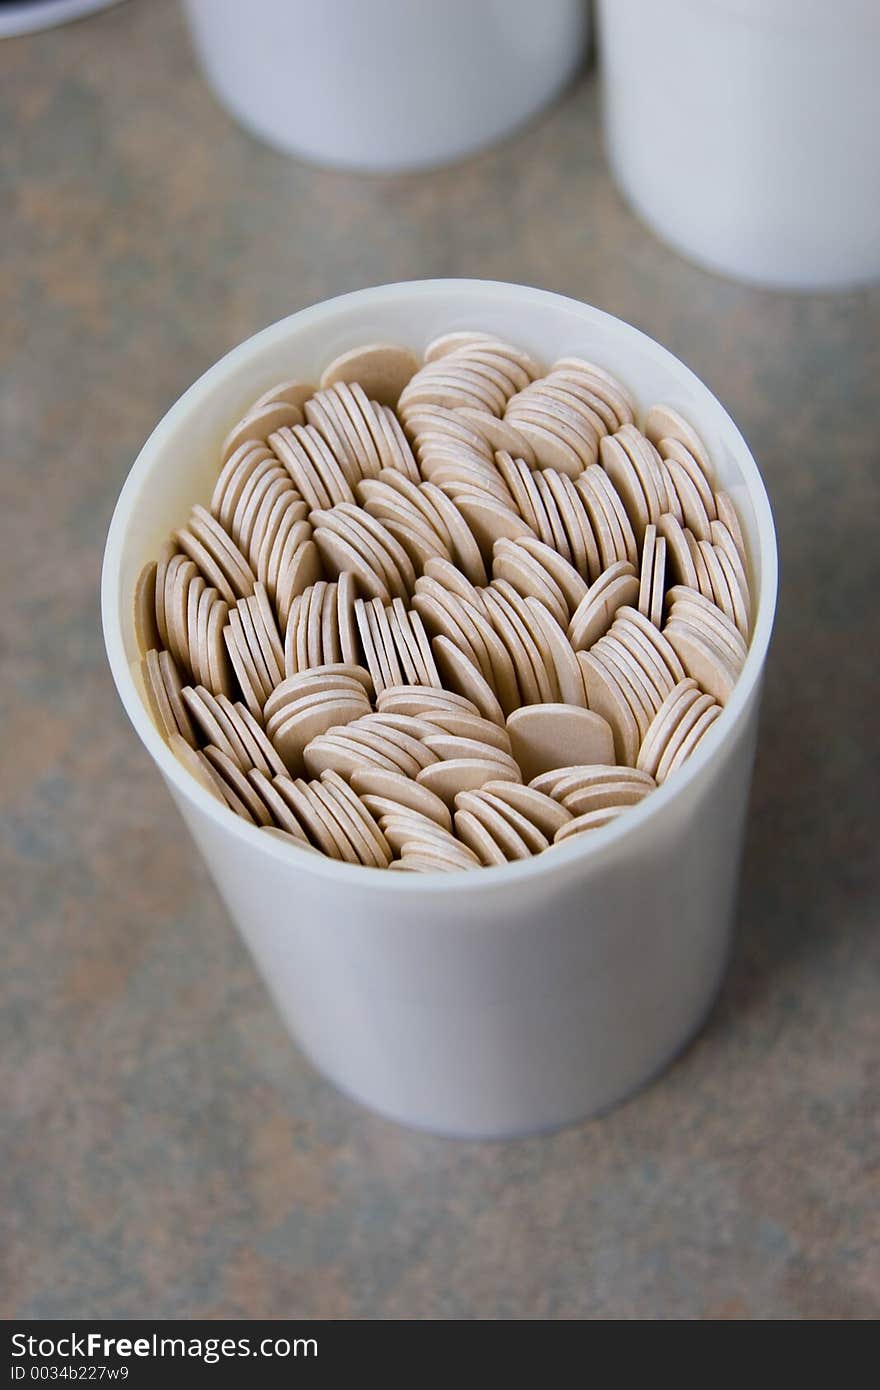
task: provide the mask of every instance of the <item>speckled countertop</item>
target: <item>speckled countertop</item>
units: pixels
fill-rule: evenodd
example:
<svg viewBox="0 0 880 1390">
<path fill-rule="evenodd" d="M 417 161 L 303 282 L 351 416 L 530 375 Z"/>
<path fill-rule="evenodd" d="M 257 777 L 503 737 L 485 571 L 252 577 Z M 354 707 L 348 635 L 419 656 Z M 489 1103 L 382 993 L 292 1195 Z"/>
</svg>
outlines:
<svg viewBox="0 0 880 1390">
<path fill-rule="evenodd" d="M 134 0 L 97 18 L 0 46 L 4 268 L 0 346 L 2 429 L 2 1014 L 0 1018 L 0 1207 L 6 1228 L 0 1309 L 4 1317 L 188 1316 L 397 1318 L 866 1317 L 880 1314 L 878 1203 L 878 719 L 880 446 L 880 291 L 803 298 L 744 289 L 690 267 L 644 231 L 613 190 L 600 150 L 592 76 L 517 139 L 453 169 L 393 180 L 315 172 L 254 143 L 222 114 L 199 76 L 172 0 Z M 542 1139 L 479 1146 L 414 1135 L 361 1111 L 319 1078 L 290 1045 L 117 700 L 104 661 L 97 605 L 102 541 L 119 488 L 144 437 L 183 389 L 233 344 L 286 312 L 345 290 L 390 279 L 464 274 L 529 282 L 586 299 L 637 324 L 688 361 L 725 402 L 751 442 L 777 511 L 783 592 L 769 675 L 734 958 L 721 998 L 701 1036 L 659 1082 L 604 1119 Z"/>
</svg>

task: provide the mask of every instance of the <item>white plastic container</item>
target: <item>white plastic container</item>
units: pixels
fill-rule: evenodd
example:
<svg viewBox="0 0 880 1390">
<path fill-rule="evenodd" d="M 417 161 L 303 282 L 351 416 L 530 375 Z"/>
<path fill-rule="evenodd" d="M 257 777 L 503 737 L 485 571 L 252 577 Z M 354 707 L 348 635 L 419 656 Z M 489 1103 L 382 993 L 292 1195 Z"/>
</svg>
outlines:
<svg viewBox="0 0 880 1390">
<path fill-rule="evenodd" d="M 567 83 L 583 59 L 589 16 L 585 0 L 546 0 L 538 8 L 529 0 L 323 0 L 318 4 L 292 0 L 184 0 L 194 40 L 208 80 L 229 112 L 253 133 L 288 152 L 317 163 L 365 170 L 400 171 L 454 160 L 500 138 L 540 110 Z"/>
<path fill-rule="evenodd" d="M 358 292 L 309 308 L 272 326 L 229 353 L 182 396 L 152 433 L 125 483 L 108 535 L 102 583 L 104 630 L 110 665 L 127 714 L 162 775 L 293 1036 L 324 1074 L 360 1101 L 403 1123 L 462 1136 L 503 1136 L 551 1128 L 604 1109 L 642 1084 L 669 1061 L 698 1028 L 715 996 L 727 957 L 764 665 L 777 595 L 773 520 L 759 472 L 737 428 L 705 386 L 671 354 L 630 326 L 589 307 L 547 292 L 491 282 L 449 280 L 398 284 Z M 326 361 L 345 348 L 375 340 L 401 341 L 420 351 L 434 335 L 465 326 L 504 333 L 548 364 L 561 354 L 579 352 L 620 374 L 643 407 L 659 399 L 678 407 L 702 432 L 723 483 L 737 500 L 749 549 L 756 614 L 751 650 L 731 700 L 684 769 L 618 821 L 527 861 L 458 875 L 400 875 L 339 863 L 274 840 L 222 807 L 186 774 L 157 732 L 144 704 L 132 618 L 135 577 L 196 499 L 208 502 L 216 473 L 218 447 L 231 422 L 273 380 L 294 376 L 316 379 Z"/>
<path fill-rule="evenodd" d="M 720 272 L 769 286 L 808 289 L 846 287 L 880 278 L 880 79 L 880 4 L 872 0 L 616 0 L 598 0 L 606 144 L 613 171 L 627 199 L 657 233 L 690 258 Z"/>
</svg>

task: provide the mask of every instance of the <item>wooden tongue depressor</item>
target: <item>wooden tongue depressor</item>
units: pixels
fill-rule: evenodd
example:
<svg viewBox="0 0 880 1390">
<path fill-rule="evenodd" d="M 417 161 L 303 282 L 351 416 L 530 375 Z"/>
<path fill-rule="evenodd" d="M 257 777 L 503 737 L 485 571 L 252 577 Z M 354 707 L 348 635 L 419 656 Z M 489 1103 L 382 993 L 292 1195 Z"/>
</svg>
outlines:
<svg viewBox="0 0 880 1390">
<path fill-rule="evenodd" d="M 418 359 L 412 351 L 404 347 L 386 344 L 371 344 L 352 349 L 338 356 L 324 369 L 320 381 L 321 389 L 326 390 L 337 382 L 358 383 L 368 398 L 389 406 L 395 406 L 402 391 L 419 367 Z"/>
<path fill-rule="evenodd" d="M 712 616 L 708 616 L 706 612 L 688 599 L 676 598 L 669 608 L 669 622 L 686 625 L 688 632 L 706 635 L 716 645 L 733 671 L 739 674 L 746 659 L 746 650 L 740 636 L 719 611 L 711 604 Z"/>
<path fill-rule="evenodd" d="M 587 694 L 589 709 L 602 715 L 612 729 L 615 755 L 618 762 L 631 766 L 635 765 L 641 740 L 637 721 L 623 691 L 613 673 L 596 651 L 579 651 L 577 657 L 582 668 Z"/>
<path fill-rule="evenodd" d="M 657 768 L 656 779 L 659 785 L 663 783 L 684 754 L 686 756 L 687 745 L 694 746 L 693 735 L 695 730 L 704 731 L 709 720 L 714 720 L 720 712 L 721 708 L 710 695 L 700 695 L 681 716 L 668 738 Z"/>
<path fill-rule="evenodd" d="M 510 739 L 506 729 L 478 715 L 472 715 L 460 710 L 447 709 L 435 706 L 425 711 L 423 719 L 433 733 L 445 732 L 461 738 L 471 738 L 490 744 L 501 752 L 511 753 Z"/>
<path fill-rule="evenodd" d="M 669 499 L 666 480 L 664 476 L 663 463 L 655 447 L 632 422 L 620 427 L 615 436 L 626 452 L 643 489 L 650 520 L 656 524 L 658 517 L 669 509 Z"/>
<path fill-rule="evenodd" d="M 587 763 L 612 763 L 614 759 L 614 742 L 612 730 L 607 721 L 593 711 L 562 704 L 545 704 L 524 707 L 511 715 L 507 721 L 514 756 L 526 781 L 549 769 Z"/>
<path fill-rule="evenodd" d="M 399 773 L 377 768 L 364 768 L 354 772 L 350 780 L 353 790 L 360 796 L 374 796 L 424 815 L 451 831 L 452 821 L 448 808 L 443 800 L 418 782 Z"/>
<path fill-rule="evenodd" d="M 163 652 L 151 648 L 146 654 L 141 663 L 141 673 L 149 709 L 156 727 L 167 741 L 173 733 L 182 737 L 184 732 L 180 729 L 169 699 L 160 663 Z M 191 739 L 186 739 L 189 744 Z"/>
<path fill-rule="evenodd" d="M 670 619 L 664 629 L 664 633 L 680 658 L 688 675 L 697 680 L 699 684 L 721 704 L 725 704 L 731 694 L 739 672 L 730 662 L 722 649 L 707 633 L 692 625 L 676 619 Z"/>
<path fill-rule="evenodd" d="M 700 698 L 701 693 L 696 681 L 686 677 L 671 689 L 658 709 L 641 745 L 637 761 L 637 768 L 655 777 L 662 756 L 672 733 L 683 715 Z"/>
<path fill-rule="evenodd" d="M 559 844 L 573 837 L 589 831 L 598 829 L 616 819 L 625 811 L 627 807 L 616 805 L 595 810 L 573 818 L 557 832 L 554 843 Z"/>
<path fill-rule="evenodd" d="M 571 615 L 588 592 L 589 586 L 577 569 L 555 550 L 535 538 L 522 538 L 516 544 L 536 561 L 555 584 L 562 594 Z"/>
<path fill-rule="evenodd" d="M 471 815 L 488 832 L 493 842 L 502 852 L 506 860 L 512 861 L 529 857 L 547 846 L 547 839 L 504 803 L 498 803 L 492 796 L 485 797 L 478 792 L 461 792 L 456 799 L 455 825 L 459 835 L 462 839 L 462 815 Z"/>
<path fill-rule="evenodd" d="M 304 419 L 302 412 L 297 406 L 289 402 L 278 400 L 255 407 L 243 417 L 227 436 L 221 447 L 221 461 L 225 462 L 242 444 L 252 441 L 264 443 L 271 434 L 284 427 L 302 424 Z"/>
<path fill-rule="evenodd" d="M 646 527 L 643 540 L 637 608 L 642 615 L 650 618 L 653 587 L 654 562 L 657 536 L 657 529 L 654 524 L 650 524 Z"/>
<path fill-rule="evenodd" d="M 457 692 L 465 698 L 486 718 L 498 724 L 504 724 L 504 713 L 492 688 L 471 661 L 446 637 L 440 636 L 433 639 L 432 648 L 442 678 L 456 688 Z"/>
<path fill-rule="evenodd" d="M 526 847 L 530 855 L 540 853 L 549 846 L 552 836 L 547 836 L 542 829 L 505 797 L 492 792 L 484 786 L 477 793 L 461 793 L 462 802 L 472 797 L 474 804 L 471 808 L 485 824 L 508 827 Z M 528 787 L 523 789 L 528 793 L 537 797 Z"/>
<path fill-rule="evenodd" d="M 136 582 L 134 597 L 134 622 L 137 644 L 142 656 L 149 650 L 158 650 L 162 644 L 162 638 L 159 632 L 156 614 L 156 587 L 157 561 L 151 561 L 143 567 Z"/>
<path fill-rule="evenodd" d="M 481 789 L 482 793 L 489 794 L 505 802 L 522 815 L 551 841 L 558 829 L 570 819 L 570 813 L 548 795 L 530 786 L 518 782 L 486 782 Z"/>
<path fill-rule="evenodd" d="M 383 713 L 398 713 L 429 717 L 429 711 L 436 709 L 462 712 L 475 716 L 481 716 L 478 707 L 469 699 L 447 688 L 419 686 L 391 687 L 376 696 L 376 708 Z M 503 719 L 498 722 L 503 724 Z"/>
<path fill-rule="evenodd" d="M 664 437 L 654 441 L 661 457 L 665 461 L 672 459 L 686 472 L 699 493 L 702 503 L 711 522 L 717 519 L 717 507 L 709 478 L 690 449 L 679 440 L 671 437 Z"/>
<path fill-rule="evenodd" d="M 272 742 L 288 768 L 296 770 L 302 765 L 303 752 L 311 740 L 331 729 L 348 723 L 363 715 L 365 702 L 350 695 L 335 696 L 331 691 L 323 694 L 303 697 L 291 706 L 272 734 Z"/>
<path fill-rule="evenodd" d="M 702 440 L 694 428 L 676 411 L 670 406 L 660 404 L 650 407 L 645 420 L 645 436 L 657 447 L 663 439 L 670 439 L 680 442 L 695 459 L 708 482 L 712 482 L 712 471 L 708 452 Z"/>
<path fill-rule="evenodd" d="M 586 695 L 581 671 L 573 648 L 565 632 L 543 605 L 532 597 L 525 601 L 541 642 L 541 649 L 546 661 L 554 671 L 561 699 L 564 703 L 576 706 L 585 706 Z"/>
<path fill-rule="evenodd" d="M 418 783 L 432 791 L 451 807 L 459 791 L 477 789 L 489 781 L 504 780 L 506 776 L 511 780 L 520 781 L 521 777 L 510 774 L 506 767 L 493 760 L 474 758 L 457 758 L 437 762 L 420 771 L 417 778 Z"/>
<path fill-rule="evenodd" d="M 468 846 L 476 854 L 483 867 L 499 866 L 508 863 L 508 857 L 503 848 L 492 835 L 490 831 L 476 815 L 464 808 L 456 810 L 454 820 L 456 833 L 460 841 Z"/>
<path fill-rule="evenodd" d="M 669 457 L 664 462 L 666 473 L 671 480 L 681 506 L 685 527 L 691 530 L 698 540 L 708 540 L 710 536 L 710 526 L 712 518 L 708 514 L 698 489 L 686 469 L 673 458 Z"/>
<path fill-rule="evenodd" d="M 561 626 L 568 627 L 569 611 L 565 596 L 553 577 L 534 556 L 514 543 L 502 538 L 494 546 L 492 568 L 493 578 L 507 580 L 525 598 L 536 598 L 545 606 Z"/>
<path fill-rule="evenodd" d="M 747 555 L 745 542 L 736 509 L 730 495 L 725 491 L 721 490 L 714 494 L 718 517 L 719 521 L 724 524 L 731 536 L 743 567 L 747 567 Z"/>
<path fill-rule="evenodd" d="M 327 691 L 351 694 L 355 697 L 362 697 L 365 713 L 369 708 L 369 698 L 373 692 L 372 680 L 368 672 L 358 665 L 339 663 L 316 667 L 291 675 L 278 685 L 266 701 L 263 711 L 267 729 L 278 715 L 304 695 Z"/>
<path fill-rule="evenodd" d="M 642 482 L 632 463 L 629 454 L 620 441 L 614 435 L 606 435 L 600 441 L 600 456 L 602 465 L 625 507 L 639 544 L 643 542 L 645 531 L 650 522 L 651 515 L 649 505 Z"/>
<path fill-rule="evenodd" d="M 574 789 L 564 795 L 563 803 L 574 817 L 613 806 L 626 806 L 639 804 L 653 790 L 653 786 L 625 780 L 608 779 L 593 786 Z"/>
<path fill-rule="evenodd" d="M 639 786 L 645 793 L 656 785 L 652 776 L 640 770 L 620 765 L 595 764 L 552 770 L 533 779 L 530 787 L 565 805 L 570 794 L 590 788 L 624 784 Z"/>
<path fill-rule="evenodd" d="M 170 733 L 167 739 L 168 745 L 181 764 L 214 799 L 225 804 L 226 800 L 221 789 L 220 782 L 211 764 L 202 751 L 193 749 L 179 733 Z"/>
<path fill-rule="evenodd" d="M 612 566 L 601 575 L 590 588 L 573 615 L 568 630 L 569 641 L 576 650 L 589 649 L 610 627 L 619 608 L 632 605 L 637 601 L 640 591 L 640 584 L 633 567 L 628 561 L 621 561 Z"/>
<path fill-rule="evenodd" d="M 496 744 L 490 744 L 482 740 L 456 735 L 443 731 L 424 735 L 422 740 L 423 746 L 435 754 L 437 759 L 446 760 L 461 758 L 472 758 L 497 762 L 499 769 L 499 777 L 510 776 L 518 781 L 521 774 L 517 763 L 511 754 L 498 748 Z"/>
</svg>

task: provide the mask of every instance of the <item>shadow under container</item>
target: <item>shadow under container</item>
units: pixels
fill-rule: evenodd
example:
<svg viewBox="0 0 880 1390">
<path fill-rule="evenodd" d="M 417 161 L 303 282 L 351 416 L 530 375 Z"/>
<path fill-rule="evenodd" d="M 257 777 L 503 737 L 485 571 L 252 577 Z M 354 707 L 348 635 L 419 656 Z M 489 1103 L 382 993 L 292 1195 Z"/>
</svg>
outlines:
<svg viewBox="0 0 880 1390">
<path fill-rule="evenodd" d="M 671 354 L 630 326 L 584 304 L 534 289 L 492 282 L 443 280 L 397 284 L 359 291 L 296 313 L 253 337 L 216 364 L 173 406 L 146 443 L 121 493 L 107 541 L 101 595 L 109 662 L 125 709 L 159 770 L 290 1032 L 321 1072 L 360 1102 L 404 1124 L 461 1137 L 510 1136 L 558 1127 L 603 1110 L 635 1090 L 668 1063 L 698 1029 L 716 995 L 728 955 L 764 668 L 776 600 L 776 546 L 771 511 L 757 467 L 735 425 L 707 388 Z M 608 825 L 526 861 L 461 874 L 400 875 L 334 861 L 269 837 L 216 802 L 179 764 L 152 723 L 145 700 L 133 623 L 133 595 L 137 574 L 196 501 L 208 503 L 216 475 L 219 446 L 232 421 L 273 381 L 296 376 L 312 381 L 338 352 L 371 341 L 401 342 L 420 352 L 436 334 L 460 328 L 490 330 L 521 345 L 548 365 L 562 354 L 581 354 L 621 376 L 643 409 L 657 401 L 669 402 L 694 423 L 709 447 L 718 480 L 735 499 L 747 542 L 755 615 L 750 653 L 730 701 L 686 765 L 642 803 Z"/>
</svg>

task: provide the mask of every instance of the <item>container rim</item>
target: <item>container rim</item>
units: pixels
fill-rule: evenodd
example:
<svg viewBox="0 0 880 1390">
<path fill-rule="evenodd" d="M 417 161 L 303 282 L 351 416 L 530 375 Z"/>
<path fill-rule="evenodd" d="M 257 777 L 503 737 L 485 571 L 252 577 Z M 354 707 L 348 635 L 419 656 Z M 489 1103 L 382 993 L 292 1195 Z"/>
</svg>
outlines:
<svg viewBox="0 0 880 1390">
<path fill-rule="evenodd" d="M 542 289 L 489 280 L 446 278 L 397 282 L 353 291 L 299 310 L 251 336 L 214 363 L 172 405 L 144 443 L 122 487 L 108 531 L 101 577 L 102 624 L 108 661 L 121 702 L 137 734 L 167 781 L 203 815 L 222 829 L 280 864 L 366 893 L 374 890 L 416 896 L 425 893 L 468 896 L 504 891 L 518 883 L 530 883 L 591 862 L 639 832 L 676 801 L 727 746 L 762 673 L 772 631 L 777 597 L 778 565 L 774 520 L 763 480 L 749 448 L 730 416 L 707 386 L 672 353 L 626 321 L 569 297 Z M 132 513 L 163 444 L 213 389 L 218 379 L 244 366 L 257 351 L 285 344 L 296 329 L 311 326 L 356 302 L 369 308 L 370 302 L 413 302 L 455 292 L 473 293 L 508 305 L 512 294 L 527 313 L 529 306 L 548 303 L 574 314 L 584 324 L 613 324 L 653 353 L 684 382 L 711 401 L 723 416 L 756 520 L 760 579 L 753 632 L 746 661 L 729 701 L 683 768 L 624 816 L 542 854 L 475 873 L 396 874 L 347 863 L 297 848 L 262 832 L 215 799 L 178 761 L 156 728 L 134 682 L 125 649 L 124 628 L 120 576 Z"/>
</svg>

